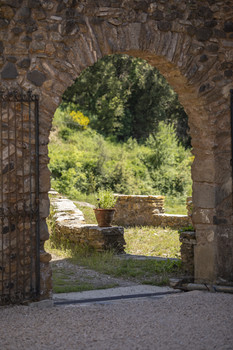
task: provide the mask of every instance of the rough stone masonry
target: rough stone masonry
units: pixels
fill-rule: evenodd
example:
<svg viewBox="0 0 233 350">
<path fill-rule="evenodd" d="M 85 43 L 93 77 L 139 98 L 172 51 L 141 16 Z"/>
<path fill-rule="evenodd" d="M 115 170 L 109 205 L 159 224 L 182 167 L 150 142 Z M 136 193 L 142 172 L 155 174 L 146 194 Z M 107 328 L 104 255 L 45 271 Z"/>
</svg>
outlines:
<svg viewBox="0 0 233 350">
<path fill-rule="evenodd" d="M 233 236 L 232 191 L 230 100 L 229 92 L 233 87 L 233 0 L 227 0 L 106 0 L 0 0 L 0 58 L 1 90 L 17 89 L 25 92 L 29 89 L 39 96 L 40 155 L 39 162 L 40 174 L 41 260 L 41 298 L 49 297 L 51 289 L 48 257 L 43 250 L 43 245 L 48 236 L 45 220 L 49 213 L 48 191 L 50 187 L 49 172 L 47 166 L 49 161 L 47 148 L 53 115 L 60 102 L 63 92 L 70 86 L 83 70 L 105 55 L 117 53 L 124 53 L 147 60 L 150 64 L 158 68 L 178 94 L 179 98 L 189 117 L 189 123 L 195 159 L 192 168 L 193 190 L 193 221 L 196 231 L 197 243 L 195 247 L 195 281 L 219 284 L 233 284 Z M 5 161 L 8 165 L 1 177 L 9 175 L 15 152 L 21 152 L 22 144 L 18 141 L 15 148 L 10 148 L 5 154 Z M 17 196 L 12 188 L 11 202 L 7 203 L 14 212 Z M 0 142 L 1 149 L 6 147 L 3 137 Z M 8 130 L 9 126 L 5 122 L 4 127 Z M 26 138 L 23 146 L 27 148 Z M 6 255 L 8 247 L 4 247 Z"/>
</svg>

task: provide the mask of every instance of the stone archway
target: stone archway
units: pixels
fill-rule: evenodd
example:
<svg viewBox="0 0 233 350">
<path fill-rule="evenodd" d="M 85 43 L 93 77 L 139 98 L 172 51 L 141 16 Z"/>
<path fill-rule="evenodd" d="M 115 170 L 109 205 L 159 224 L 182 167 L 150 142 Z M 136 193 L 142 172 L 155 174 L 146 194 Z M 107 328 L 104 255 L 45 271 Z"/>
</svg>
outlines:
<svg viewBox="0 0 233 350">
<path fill-rule="evenodd" d="M 195 282 L 233 284 L 233 255 L 232 188 L 230 113 L 229 91 L 233 86 L 233 42 L 232 1 L 206 1 L 191 0 L 171 1 L 111 0 L 84 1 L 32 0 L 1 1 L 0 12 L 1 89 L 30 89 L 40 97 L 40 181 L 41 225 L 41 250 L 48 236 L 45 220 L 49 213 L 48 191 L 50 186 L 49 179 L 47 147 L 53 114 L 61 100 L 62 93 L 70 86 L 81 71 L 106 55 L 116 53 L 124 53 L 145 59 L 152 65 L 157 67 L 178 94 L 179 98 L 189 117 L 189 122 L 195 159 L 192 169 L 193 187 L 193 219 L 197 235 L 197 245 L 195 249 Z M 49 282 L 48 257 L 42 251 L 41 256 L 41 297 L 47 297 L 50 291 Z"/>
</svg>

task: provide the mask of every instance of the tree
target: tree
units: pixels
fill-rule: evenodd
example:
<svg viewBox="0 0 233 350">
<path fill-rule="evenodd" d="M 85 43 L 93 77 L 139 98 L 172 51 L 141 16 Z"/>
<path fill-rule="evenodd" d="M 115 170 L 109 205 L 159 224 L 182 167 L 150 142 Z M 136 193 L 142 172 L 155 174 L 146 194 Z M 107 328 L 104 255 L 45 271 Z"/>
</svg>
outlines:
<svg viewBox="0 0 233 350">
<path fill-rule="evenodd" d="M 125 55 L 113 55 L 106 56 L 95 64 L 82 72 L 80 76 L 71 87 L 67 89 L 63 96 L 63 103 L 61 108 L 79 110 L 89 117 L 90 121 L 90 126 L 101 134 L 117 141 L 126 141 L 131 137 L 141 142 L 145 142 L 149 135 L 156 132 L 159 122 L 163 121 L 174 124 L 176 129 L 177 135 L 180 141 L 187 146 L 189 146 L 187 116 L 178 101 L 177 96 L 157 69 L 153 67 L 143 60 Z"/>
</svg>

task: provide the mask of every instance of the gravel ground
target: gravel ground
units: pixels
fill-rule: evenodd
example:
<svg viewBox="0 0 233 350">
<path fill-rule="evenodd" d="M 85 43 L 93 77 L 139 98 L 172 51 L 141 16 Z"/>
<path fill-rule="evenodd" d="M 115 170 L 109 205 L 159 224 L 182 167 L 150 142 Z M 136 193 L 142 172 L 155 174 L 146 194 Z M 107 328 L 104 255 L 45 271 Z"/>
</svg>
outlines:
<svg viewBox="0 0 233 350">
<path fill-rule="evenodd" d="M 178 294 L 155 299 L 139 299 L 128 301 L 122 301 L 100 304 L 95 304 L 59 306 L 45 309 L 38 309 L 25 306 L 5 307 L 0 307 L 0 350 L 7 350 L 32 350 L 36 349 L 45 350 L 80 350 L 84 349 L 107 350 L 146 350 L 156 349 L 160 350 L 186 349 L 205 350 L 212 349 L 233 350 L 233 295 L 219 293 L 215 294 L 195 291 L 187 293 Z"/>
</svg>

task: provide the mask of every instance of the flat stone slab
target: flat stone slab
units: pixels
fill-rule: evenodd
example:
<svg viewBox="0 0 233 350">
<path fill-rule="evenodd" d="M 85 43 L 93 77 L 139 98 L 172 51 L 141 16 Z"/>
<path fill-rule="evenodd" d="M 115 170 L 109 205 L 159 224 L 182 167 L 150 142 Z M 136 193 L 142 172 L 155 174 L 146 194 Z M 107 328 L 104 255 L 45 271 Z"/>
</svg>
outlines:
<svg viewBox="0 0 233 350">
<path fill-rule="evenodd" d="M 54 305 L 54 301 L 51 299 L 45 299 L 47 300 L 43 300 L 36 302 L 32 302 L 27 305 L 31 307 L 33 308 L 37 308 L 41 309 L 53 307 Z"/>
<path fill-rule="evenodd" d="M 128 199 L 141 199 L 139 198 L 146 199 L 164 199 L 165 197 L 161 195 L 131 195 L 119 194 L 115 194 L 115 196 Z"/>
<path fill-rule="evenodd" d="M 69 222 L 70 224 L 79 226 L 85 223 L 85 220 L 82 211 L 78 209 L 74 203 L 70 200 L 61 196 L 55 191 L 49 191 L 50 194 L 56 196 L 51 198 L 50 199 L 51 203 L 55 211 L 55 216 L 54 214 L 57 223 L 59 224 Z"/>
<path fill-rule="evenodd" d="M 158 213 L 160 214 L 156 214 L 156 216 L 163 217 L 174 218 L 172 217 L 177 218 L 187 218 L 187 215 L 177 214 L 172 214 Z"/>
<path fill-rule="evenodd" d="M 57 212 L 69 212 L 69 211 L 73 212 L 77 212 L 81 213 L 81 212 L 75 205 L 71 200 L 64 198 L 56 198 L 56 200 L 52 200 L 53 205 Z"/>
<path fill-rule="evenodd" d="M 119 232 L 123 234 L 124 232 L 124 228 L 121 226 L 115 226 L 101 227 L 97 225 L 93 224 L 82 224 L 81 227 L 85 229 L 98 231 L 108 235 L 115 234 L 116 232 L 119 233 Z"/>
<path fill-rule="evenodd" d="M 168 258 L 164 257 L 150 256 L 139 255 L 125 254 L 120 254 L 116 256 L 116 257 L 120 259 L 126 259 L 143 260 L 149 260 L 164 261 L 168 261 L 166 260 L 173 261 L 178 261 L 181 259 L 175 258 Z"/>
<path fill-rule="evenodd" d="M 117 298 L 123 298 L 121 299 L 127 298 L 130 296 L 135 298 L 158 293 L 158 294 L 175 293 L 180 292 L 178 291 L 166 286 L 162 287 L 146 285 L 136 285 L 138 286 L 122 287 L 114 288 L 99 290 L 95 290 L 80 292 L 68 293 L 64 293 L 54 294 L 53 297 L 54 302 L 65 301 L 69 302 L 74 301 L 78 302 L 79 301 L 83 301 L 88 300 L 88 302 L 93 301 L 100 299 Z"/>
</svg>

